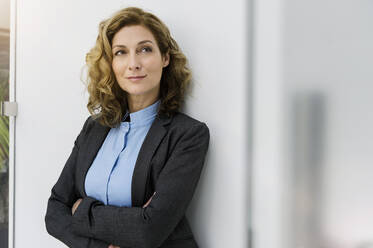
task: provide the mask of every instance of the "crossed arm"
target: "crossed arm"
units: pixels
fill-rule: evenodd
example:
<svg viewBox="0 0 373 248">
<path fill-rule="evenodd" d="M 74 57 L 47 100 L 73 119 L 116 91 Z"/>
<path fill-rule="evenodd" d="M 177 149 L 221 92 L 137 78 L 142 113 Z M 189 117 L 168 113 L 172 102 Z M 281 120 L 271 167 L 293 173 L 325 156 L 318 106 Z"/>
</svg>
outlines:
<svg viewBox="0 0 373 248">
<path fill-rule="evenodd" d="M 74 215 L 74 214 L 76 210 L 76 209 L 79 205 L 83 199 L 81 198 L 79 198 L 74 204 L 72 208 L 72 215 Z M 152 197 L 150 197 L 150 199 L 144 204 L 143 208 L 147 207 L 149 204 L 152 198 L 156 192 L 155 191 Z M 119 248 L 121 247 L 117 246 L 111 244 L 108 248 Z"/>
<path fill-rule="evenodd" d="M 46 218 L 47 229 L 49 233 L 59 239 L 70 247 L 88 247 L 107 248 L 110 244 L 114 244 L 110 247 L 128 247 L 151 248 L 158 247 L 164 242 L 174 229 L 185 213 L 197 185 L 204 162 L 209 142 L 209 129 L 204 123 L 200 123 L 187 130 L 179 140 L 161 172 L 155 186 L 155 195 L 142 207 L 121 207 L 106 205 L 90 196 L 80 199 L 74 193 L 75 188 L 73 184 L 74 180 L 73 169 L 79 146 L 75 146 L 56 184 L 52 190 L 52 194 L 49 200 Z"/>
</svg>

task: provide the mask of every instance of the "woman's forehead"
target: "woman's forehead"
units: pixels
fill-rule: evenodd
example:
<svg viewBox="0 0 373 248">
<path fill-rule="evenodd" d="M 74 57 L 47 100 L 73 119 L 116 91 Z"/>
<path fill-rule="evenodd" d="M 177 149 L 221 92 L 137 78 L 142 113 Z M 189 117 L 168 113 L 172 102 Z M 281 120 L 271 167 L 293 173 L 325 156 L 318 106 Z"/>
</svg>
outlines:
<svg viewBox="0 0 373 248">
<path fill-rule="evenodd" d="M 136 25 L 134 26 L 126 26 L 122 28 L 114 35 L 112 45 L 113 43 L 113 47 L 117 45 L 126 46 L 124 47 L 132 46 L 136 46 L 140 44 L 147 43 L 155 43 L 155 39 L 151 31 L 144 27 L 140 25 Z"/>
</svg>

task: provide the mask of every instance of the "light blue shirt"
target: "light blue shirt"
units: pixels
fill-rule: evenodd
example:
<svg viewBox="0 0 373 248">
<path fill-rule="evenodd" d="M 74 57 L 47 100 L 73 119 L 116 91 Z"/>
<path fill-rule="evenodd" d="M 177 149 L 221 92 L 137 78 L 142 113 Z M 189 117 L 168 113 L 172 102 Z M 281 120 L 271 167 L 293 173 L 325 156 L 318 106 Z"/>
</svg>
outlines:
<svg viewBox="0 0 373 248">
<path fill-rule="evenodd" d="M 119 127 L 111 128 L 103 144 L 98 152 L 96 157 L 88 171 L 85 180 L 85 189 L 87 195 L 101 201 L 106 205 L 110 205 L 132 207 L 131 190 L 132 176 L 137 157 L 146 135 L 150 128 L 157 114 L 160 103 L 160 99 L 144 109 L 131 113 L 127 112 L 123 118 Z M 123 121 L 128 119 L 128 113 L 130 121 Z"/>
</svg>

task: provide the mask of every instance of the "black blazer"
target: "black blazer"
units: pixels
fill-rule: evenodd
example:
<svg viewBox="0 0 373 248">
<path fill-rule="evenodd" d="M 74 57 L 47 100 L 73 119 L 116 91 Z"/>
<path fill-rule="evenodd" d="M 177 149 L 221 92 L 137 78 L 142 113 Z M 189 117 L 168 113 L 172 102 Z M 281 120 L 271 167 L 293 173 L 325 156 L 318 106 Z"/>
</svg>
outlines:
<svg viewBox="0 0 373 248">
<path fill-rule="evenodd" d="M 132 208 L 106 205 L 99 201 L 86 195 L 84 184 L 86 174 L 110 129 L 100 124 L 90 116 L 86 120 L 80 133 L 76 139 L 71 153 L 56 183 L 52 188 L 45 218 L 46 228 L 49 234 L 60 240 L 69 247 L 80 248 L 88 247 L 105 248 L 112 244 L 125 248 L 198 248 L 185 214 L 199 180 L 208 148 L 210 136 L 207 125 L 183 113 L 178 112 L 170 117 L 158 113 L 146 136 L 138 155 L 132 178 Z M 74 203 L 79 198 L 83 199 L 73 216 L 71 210 Z M 142 208 L 155 191 L 156 193 L 147 207 Z"/>
</svg>

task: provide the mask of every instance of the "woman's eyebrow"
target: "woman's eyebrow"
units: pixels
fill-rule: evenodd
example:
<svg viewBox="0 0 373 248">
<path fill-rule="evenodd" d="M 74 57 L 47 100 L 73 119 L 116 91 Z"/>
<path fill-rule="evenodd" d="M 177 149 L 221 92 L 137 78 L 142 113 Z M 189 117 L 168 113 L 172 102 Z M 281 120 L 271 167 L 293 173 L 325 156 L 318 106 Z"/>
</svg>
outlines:
<svg viewBox="0 0 373 248">
<path fill-rule="evenodd" d="M 137 46 L 138 45 L 149 42 L 152 43 L 154 43 L 150 40 L 145 40 L 138 42 Z M 114 45 L 112 48 L 118 47 L 125 48 L 127 47 L 124 45 Z"/>
</svg>

